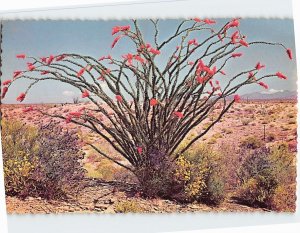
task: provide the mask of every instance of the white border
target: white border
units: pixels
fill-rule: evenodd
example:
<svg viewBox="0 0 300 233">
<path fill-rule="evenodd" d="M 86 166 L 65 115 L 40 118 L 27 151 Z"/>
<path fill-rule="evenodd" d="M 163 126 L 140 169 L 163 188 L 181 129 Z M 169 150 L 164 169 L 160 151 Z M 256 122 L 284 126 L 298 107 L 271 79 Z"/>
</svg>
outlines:
<svg viewBox="0 0 300 233">
<path fill-rule="evenodd" d="M 11 0 L 9 1 L 1 2 L 0 14 L 0 18 L 12 19 L 17 17 L 22 19 L 27 18 L 70 18 L 75 19 L 81 17 L 88 19 L 94 19 L 101 15 L 101 18 L 108 19 L 117 16 L 121 19 L 124 15 L 143 18 L 156 17 L 164 18 L 169 17 L 184 17 L 199 16 L 201 9 L 205 9 L 205 15 L 200 16 L 234 17 L 240 15 L 244 17 L 277 17 L 282 18 L 291 17 L 290 6 L 290 1 L 286 0 L 254 0 L 250 1 L 232 0 L 203 0 L 199 1 L 193 0 L 186 1 L 187 4 L 183 4 L 184 1 L 180 0 L 172 2 L 167 0 L 159 1 L 149 1 L 153 3 L 139 4 L 134 4 L 132 0 L 129 4 L 122 4 L 118 6 L 114 3 L 122 0 L 117 1 L 109 0 L 110 4 L 107 4 L 108 0 L 85 0 L 76 0 L 76 4 L 80 4 L 80 8 L 75 8 L 74 4 L 70 7 L 60 5 L 64 10 L 57 9 L 56 5 L 49 5 L 46 7 L 54 7 L 47 11 L 43 10 L 37 11 L 31 10 L 42 6 L 35 2 L 26 0 L 27 10 L 23 11 L 14 11 L 10 8 L 4 8 L 6 2 L 10 2 L 10 7 L 14 5 L 20 7 L 20 3 L 13 3 L 17 0 Z M 33 225 L 29 233 L 42 232 L 87 232 L 91 231 L 96 232 L 108 232 L 106 228 L 101 228 L 101 224 L 115 224 L 119 225 L 119 232 L 124 232 L 129 229 L 127 224 L 132 224 L 134 219 L 141 224 L 144 228 L 143 232 L 154 232 L 150 229 L 157 229 L 158 225 L 163 225 L 164 221 L 173 220 L 175 225 L 179 226 L 177 230 L 182 230 L 188 227 L 188 219 L 194 219 L 196 215 L 183 215 L 179 219 L 174 215 L 167 215 L 151 216 L 151 222 L 149 217 L 145 216 L 131 215 L 122 216 L 96 215 L 88 215 L 72 216 L 68 215 L 48 216 L 9 216 L 9 222 L 11 229 L 10 233 L 19 232 L 26 233 L 26 221 Z M 236 231 L 232 228 L 214 230 L 201 230 L 192 232 L 270 232 L 282 232 L 283 230 L 287 232 L 295 232 L 294 229 L 299 228 L 292 224 L 286 224 L 283 226 L 276 226 L 237 228 Z M 0 232 L 6 232 L 6 217 L 4 196 L 3 175 L 1 153 L 0 156 Z M 293 9 L 294 13 L 297 56 L 298 77 L 300 77 L 300 53 L 299 49 L 300 43 L 300 15 L 296 13 L 296 9 L 300 9 L 300 5 L 299 0 L 293 0 Z M 245 221 L 239 218 L 240 214 L 224 218 L 221 214 L 211 214 L 211 218 L 216 226 L 220 226 L 220 222 L 224 219 L 229 222 L 221 225 L 230 227 L 237 222 L 244 225 L 251 224 L 251 221 Z M 300 222 L 298 210 L 296 215 L 288 216 L 274 216 L 275 223 L 286 222 Z M 261 216 L 245 214 L 247 218 L 260 219 L 257 224 L 270 223 L 269 216 L 265 215 Z M 93 4 L 96 2 L 106 2 L 106 6 L 83 6 L 82 4 Z M 201 8 L 191 6 L 196 2 L 201 2 Z M 203 227 L 211 227 L 206 222 L 202 222 Z M 63 4 L 72 5 L 64 0 Z M 116 13 L 111 14 L 112 7 Z M 300 199 L 298 197 L 297 204 L 298 208 Z M 181 225 L 175 221 L 183 221 Z M 298 185 L 300 180 L 298 175 L 297 179 Z M 52 1 L 48 1 L 48 3 L 57 3 Z M 297 192 L 299 195 L 299 190 L 297 185 Z M 300 105 L 298 98 L 298 109 Z M 93 221 L 95 225 L 90 225 Z M 20 228 L 17 232 L 18 224 Z M 132 233 L 137 231 L 132 229 Z M 11 10 L 4 12 L 3 10 Z M 44 1 L 37 1 L 40 3 Z"/>
</svg>

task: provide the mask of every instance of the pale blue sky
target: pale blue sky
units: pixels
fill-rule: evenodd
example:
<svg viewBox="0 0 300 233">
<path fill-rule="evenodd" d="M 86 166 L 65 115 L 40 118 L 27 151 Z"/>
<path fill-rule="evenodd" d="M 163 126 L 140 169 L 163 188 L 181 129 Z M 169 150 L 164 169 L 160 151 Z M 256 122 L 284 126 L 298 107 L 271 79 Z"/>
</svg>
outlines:
<svg viewBox="0 0 300 233">
<path fill-rule="evenodd" d="M 127 39 L 121 40 L 117 45 L 115 49 L 111 50 L 110 46 L 114 37 L 111 36 L 111 28 L 116 25 L 126 25 L 132 23 L 128 21 L 41 21 L 8 21 L 4 23 L 3 54 L 3 67 L 2 65 L 3 76 L 2 80 L 11 79 L 13 71 L 25 68 L 26 63 L 22 60 L 16 60 L 15 55 L 21 53 L 39 57 L 54 54 L 73 52 L 93 56 L 97 58 L 109 54 L 118 57 L 129 52 L 134 52 L 133 47 L 128 43 Z M 285 51 L 281 47 L 265 46 L 253 46 L 255 47 L 245 48 L 239 50 L 245 54 L 242 58 L 235 60 L 228 65 L 225 70 L 228 75 L 237 73 L 239 70 L 253 67 L 259 60 L 268 67 L 262 72 L 274 72 L 281 71 L 290 78 L 286 81 L 274 78 L 266 81 L 270 88 L 276 90 L 296 90 L 296 65 L 295 60 L 291 61 L 287 58 Z M 242 19 L 240 28 L 243 34 L 247 34 L 247 41 L 260 40 L 283 43 L 295 53 L 293 22 L 291 19 Z M 46 81 L 35 86 L 30 92 L 23 103 L 50 102 L 61 102 L 72 101 L 72 96 L 68 95 L 73 92 L 79 96 L 79 92 L 70 86 L 56 82 Z M 28 83 L 27 81 L 17 81 L 10 89 L 2 103 L 16 103 L 15 100 L 19 93 L 25 90 Z M 173 32 L 179 20 L 161 20 L 159 27 L 160 32 L 159 36 L 160 40 L 164 39 Z M 152 26 L 149 22 L 140 21 L 146 40 L 152 42 L 150 39 L 153 33 Z M 257 85 L 251 85 L 241 90 L 240 94 L 259 91 L 263 91 L 261 87 Z M 169 55 L 167 47 L 158 58 L 159 63 L 166 63 L 166 59 Z M 217 27 L 221 25 L 228 19 L 217 19 Z M 204 36 L 193 34 L 200 41 Z M 175 41 L 169 48 L 177 46 Z"/>
</svg>

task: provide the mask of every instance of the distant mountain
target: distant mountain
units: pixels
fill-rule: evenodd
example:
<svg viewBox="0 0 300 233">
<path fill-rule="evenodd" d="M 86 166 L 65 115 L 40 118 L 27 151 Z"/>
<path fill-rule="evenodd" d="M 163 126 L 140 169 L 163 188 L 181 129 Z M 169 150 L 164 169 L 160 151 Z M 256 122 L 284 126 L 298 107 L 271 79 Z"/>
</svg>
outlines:
<svg viewBox="0 0 300 233">
<path fill-rule="evenodd" d="M 297 91 L 289 91 L 285 90 L 283 91 L 279 91 L 272 93 L 256 92 L 242 95 L 241 98 L 241 99 L 246 100 L 278 100 L 297 100 Z"/>
</svg>

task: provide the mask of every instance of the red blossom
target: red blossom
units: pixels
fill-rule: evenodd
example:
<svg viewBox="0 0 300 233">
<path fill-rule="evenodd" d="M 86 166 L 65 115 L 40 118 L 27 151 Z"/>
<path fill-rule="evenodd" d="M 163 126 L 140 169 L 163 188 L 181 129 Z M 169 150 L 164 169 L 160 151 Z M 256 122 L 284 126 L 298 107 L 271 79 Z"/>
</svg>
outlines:
<svg viewBox="0 0 300 233">
<path fill-rule="evenodd" d="M 190 66 L 194 65 L 194 62 L 193 61 L 188 61 L 188 65 L 192 65 Z"/>
<path fill-rule="evenodd" d="M 113 41 L 111 45 L 111 49 L 112 47 L 113 49 L 116 44 L 124 35 L 118 35 Z"/>
<path fill-rule="evenodd" d="M 240 57 L 244 54 L 241 53 L 232 53 L 232 55 L 231 55 L 233 58 Z"/>
<path fill-rule="evenodd" d="M 50 72 L 48 71 L 42 71 L 41 74 L 42 75 L 48 74 Z"/>
<path fill-rule="evenodd" d="M 21 59 L 25 59 L 26 57 L 26 55 L 24 54 L 20 54 L 16 55 L 16 58 Z"/>
<path fill-rule="evenodd" d="M 50 55 L 47 61 L 47 65 L 50 65 L 54 59 L 55 57 L 52 55 Z"/>
<path fill-rule="evenodd" d="M 78 71 L 77 76 L 78 77 L 82 76 L 85 70 L 85 68 L 82 68 Z"/>
<path fill-rule="evenodd" d="M 82 98 L 90 97 L 88 96 L 90 95 L 89 92 L 86 90 L 84 90 L 82 93 Z"/>
<path fill-rule="evenodd" d="M 235 96 L 234 94 L 234 101 L 236 102 L 240 102 L 241 98 L 240 99 L 240 95 L 236 94 Z"/>
<path fill-rule="evenodd" d="M 204 82 L 204 78 L 199 76 L 199 77 L 196 78 L 197 82 L 201 84 Z"/>
<path fill-rule="evenodd" d="M 263 87 L 263 88 L 268 89 L 268 85 L 263 82 L 259 82 L 258 84 Z"/>
<path fill-rule="evenodd" d="M 265 67 L 265 65 L 263 65 L 259 62 L 258 62 L 255 67 L 258 71 L 259 70 Z"/>
<path fill-rule="evenodd" d="M 238 27 L 239 25 L 240 24 L 238 19 L 233 19 L 232 21 L 228 23 L 225 27 L 226 30 L 232 27 Z"/>
<path fill-rule="evenodd" d="M 153 99 L 150 99 L 150 105 L 153 106 L 157 105 L 158 103 L 158 102 L 155 98 L 151 98 Z"/>
<path fill-rule="evenodd" d="M 226 75 L 226 73 L 222 70 L 219 72 L 223 75 Z"/>
<path fill-rule="evenodd" d="M 22 110 L 24 113 L 29 112 L 34 110 L 33 106 L 28 106 L 30 107 L 27 107 Z"/>
<path fill-rule="evenodd" d="M 132 66 L 132 61 L 134 57 L 134 55 L 130 53 L 127 54 L 122 56 L 126 61 L 127 59 L 127 64 L 130 66 Z"/>
<path fill-rule="evenodd" d="M 1 98 L 3 98 L 1 99 L 5 98 L 5 96 L 8 90 L 8 88 L 6 85 L 4 88 L 3 86 Z"/>
<path fill-rule="evenodd" d="M 120 95 L 116 95 L 115 97 L 118 102 L 122 102 L 123 100 L 122 96 Z"/>
<path fill-rule="evenodd" d="M 214 20 L 208 19 L 204 19 L 203 22 L 207 24 L 214 24 L 217 22 Z"/>
<path fill-rule="evenodd" d="M 242 39 L 242 40 L 239 41 L 240 44 L 246 47 L 249 47 L 249 45 L 246 41 Z"/>
<path fill-rule="evenodd" d="M 134 59 L 142 63 L 145 63 L 145 58 L 144 60 L 141 56 L 137 55 L 134 55 Z"/>
<path fill-rule="evenodd" d="M 183 113 L 178 111 L 174 111 L 174 115 L 179 118 L 180 118 L 180 119 L 184 117 Z"/>
<path fill-rule="evenodd" d="M 36 68 L 35 67 L 34 65 L 30 63 L 29 65 L 28 63 L 28 71 L 32 71 Z"/>
<path fill-rule="evenodd" d="M 196 39 L 192 39 L 188 41 L 188 45 L 195 45 L 195 46 L 199 45 Z"/>
<path fill-rule="evenodd" d="M 103 56 L 99 58 L 98 61 L 101 61 L 105 59 L 105 56 Z"/>
<path fill-rule="evenodd" d="M 286 51 L 289 58 L 290 59 L 292 60 L 293 58 L 292 54 L 292 50 L 288 48 Z"/>
<path fill-rule="evenodd" d="M 46 63 L 47 61 L 47 57 L 42 57 L 40 58 L 43 63 Z"/>
<path fill-rule="evenodd" d="M 7 80 L 3 82 L 2 85 L 6 86 L 7 85 L 8 85 L 13 81 L 9 80 Z"/>
<path fill-rule="evenodd" d="M 21 93 L 17 98 L 16 100 L 20 102 L 21 102 L 25 99 L 26 95 L 25 93 Z"/>
<path fill-rule="evenodd" d="M 138 154 L 142 154 L 143 149 L 141 148 L 143 147 L 137 147 Z"/>
<path fill-rule="evenodd" d="M 21 74 L 23 72 L 21 71 L 15 71 L 13 77 L 14 78 L 15 78 Z"/>
<path fill-rule="evenodd" d="M 197 17 L 192 19 L 196 22 L 201 22 L 201 19 Z"/>
<path fill-rule="evenodd" d="M 255 77 L 254 76 L 253 72 L 249 72 L 248 77 L 249 78 Z"/>
<path fill-rule="evenodd" d="M 56 61 L 60 61 L 64 59 L 64 58 L 67 56 L 63 54 L 63 55 L 58 56 L 56 59 Z"/>
<path fill-rule="evenodd" d="M 231 35 L 231 41 L 234 45 L 236 43 L 236 39 L 240 38 L 239 37 L 238 35 L 239 33 L 240 32 L 236 31 Z"/>
<path fill-rule="evenodd" d="M 281 79 L 287 79 L 287 77 L 283 74 L 281 72 L 277 72 L 276 75 L 277 76 Z"/>
<path fill-rule="evenodd" d="M 128 26 L 116 26 L 112 28 L 112 35 L 113 35 L 121 31 L 129 31 L 130 29 L 130 25 L 126 25 Z"/>
<path fill-rule="evenodd" d="M 160 54 L 160 51 L 151 47 L 149 50 L 149 52 L 153 54 L 158 55 Z"/>
</svg>

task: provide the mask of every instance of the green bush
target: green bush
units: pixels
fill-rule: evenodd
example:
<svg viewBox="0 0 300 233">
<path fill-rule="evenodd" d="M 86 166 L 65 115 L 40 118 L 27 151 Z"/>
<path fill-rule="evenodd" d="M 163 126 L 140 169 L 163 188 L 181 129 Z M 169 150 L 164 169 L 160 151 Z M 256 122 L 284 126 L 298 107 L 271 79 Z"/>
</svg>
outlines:
<svg viewBox="0 0 300 233">
<path fill-rule="evenodd" d="M 266 148 L 261 148 L 256 150 L 245 158 L 238 170 L 237 175 L 240 182 L 240 186 L 237 193 L 239 199 L 243 202 L 253 206 L 265 207 L 276 210 L 290 210 L 295 208 L 291 203 L 295 203 L 295 191 L 290 193 L 290 195 L 285 194 L 285 197 L 289 196 L 288 200 L 283 201 L 281 194 L 284 194 L 284 189 L 291 189 L 295 183 L 296 175 L 296 171 L 294 163 L 295 155 L 289 152 L 287 144 L 279 144 L 270 149 Z"/>
<path fill-rule="evenodd" d="M 199 144 L 192 150 L 188 151 L 183 154 L 177 159 L 176 178 L 178 181 L 184 184 L 182 192 L 180 193 L 182 199 L 189 202 L 196 201 L 212 205 L 218 205 L 224 200 L 225 196 L 224 190 L 225 186 L 225 175 L 224 177 L 225 170 L 222 164 L 222 159 L 220 154 L 213 151 L 211 147 L 210 147 L 205 144 Z"/>
</svg>

